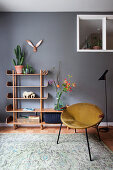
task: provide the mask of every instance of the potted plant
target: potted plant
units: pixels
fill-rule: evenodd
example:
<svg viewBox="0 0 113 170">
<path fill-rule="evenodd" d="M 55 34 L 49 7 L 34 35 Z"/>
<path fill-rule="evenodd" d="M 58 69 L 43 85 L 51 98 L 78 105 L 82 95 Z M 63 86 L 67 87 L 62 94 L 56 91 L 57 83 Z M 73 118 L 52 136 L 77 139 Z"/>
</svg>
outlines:
<svg viewBox="0 0 113 170">
<path fill-rule="evenodd" d="M 22 70 L 24 66 L 23 67 L 24 58 L 24 54 L 25 56 L 24 51 L 22 54 L 21 49 L 21 48 L 18 44 L 17 46 L 14 50 L 14 52 L 16 56 L 17 61 L 16 63 L 15 59 L 12 60 L 15 67 L 16 73 L 18 74 L 22 74 Z"/>
<path fill-rule="evenodd" d="M 102 49 L 102 40 L 99 39 L 101 38 L 94 37 L 93 45 L 93 49 L 97 50 L 95 49 L 99 50 L 97 49 Z"/>
<path fill-rule="evenodd" d="M 23 70 L 23 74 L 34 74 L 35 71 L 32 66 L 31 66 L 27 64 L 27 66 L 24 66 Z"/>
</svg>

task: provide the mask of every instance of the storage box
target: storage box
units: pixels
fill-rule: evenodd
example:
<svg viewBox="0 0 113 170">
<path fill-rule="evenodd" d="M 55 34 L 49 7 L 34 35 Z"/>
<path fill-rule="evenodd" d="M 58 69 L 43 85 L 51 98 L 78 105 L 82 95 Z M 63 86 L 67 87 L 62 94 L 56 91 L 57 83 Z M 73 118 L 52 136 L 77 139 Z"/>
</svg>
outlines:
<svg viewBox="0 0 113 170">
<path fill-rule="evenodd" d="M 53 124 L 57 124 L 61 123 L 61 118 L 60 120 L 61 114 L 62 113 L 57 113 L 53 112 L 51 113 L 49 112 L 45 112 L 47 113 L 43 113 L 43 122 Z"/>
</svg>

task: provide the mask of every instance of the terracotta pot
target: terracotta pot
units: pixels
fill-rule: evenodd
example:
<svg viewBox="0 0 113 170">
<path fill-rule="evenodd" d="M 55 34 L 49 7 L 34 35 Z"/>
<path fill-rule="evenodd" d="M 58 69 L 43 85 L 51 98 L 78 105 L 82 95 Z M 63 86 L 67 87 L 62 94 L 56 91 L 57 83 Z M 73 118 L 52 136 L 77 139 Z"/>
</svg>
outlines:
<svg viewBox="0 0 113 170">
<path fill-rule="evenodd" d="M 99 46 L 93 46 L 94 47 L 92 48 L 96 50 L 97 48 L 97 50 L 102 48 Z"/>
<path fill-rule="evenodd" d="M 15 68 L 17 74 L 22 74 L 22 70 L 24 66 L 22 65 L 16 65 Z"/>
</svg>

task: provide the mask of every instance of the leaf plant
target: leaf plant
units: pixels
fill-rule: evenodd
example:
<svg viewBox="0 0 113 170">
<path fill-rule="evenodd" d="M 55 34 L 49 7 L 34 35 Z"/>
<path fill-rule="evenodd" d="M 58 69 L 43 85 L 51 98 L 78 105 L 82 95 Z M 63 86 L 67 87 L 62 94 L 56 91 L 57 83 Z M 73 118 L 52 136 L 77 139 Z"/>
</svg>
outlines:
<svg viewBox="0 0 113 170">
<path fill-rule="evenodd" d="M 23 71 L 24 74 L 28 74 L 29 73 L 30 74 L 34 74 L 35 71 L 32 66 L 31 66 L 27 64 L 28 65 L 24 66 Z"/>
<path fill-rule="evenodd" d="M 21 48 L 18 44 L 17 46 L 14 50 L 15 55 L 17 60 L 17 63 L 14 58 L 12 61 L 14 66 L 19 65 L 23 65 L 25 53 L 21 51 Z"/>
</svg>

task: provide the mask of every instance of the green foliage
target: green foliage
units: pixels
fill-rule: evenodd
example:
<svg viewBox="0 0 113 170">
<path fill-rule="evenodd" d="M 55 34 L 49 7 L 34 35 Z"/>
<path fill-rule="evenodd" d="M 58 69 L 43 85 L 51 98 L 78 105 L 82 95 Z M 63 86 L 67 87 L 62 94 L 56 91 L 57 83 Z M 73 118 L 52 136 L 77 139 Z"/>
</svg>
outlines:
<svg viewBox="0 0 113 170">
<path fill-rule="evenodd" d="M 90 49 L 92 48 L 92 46 L 89 40 L 87 40 L 87 48 Z"/>
<path fill-rule="evenodd" d="M 93 39 L 93 46 L 98 46 L 102 48 L 102 40 L 99 38 L 95 36 Z"/>
<path fill-rule="evenodd" d="M 26 70 L 25 66 L 22 70 L 22 73 L 25 74 L 26 74 Z"/>
<path fill-rule="evenodd" d="M 14 66 L 16 66 L 16 63 L 14 59 L 12 61 Z"/>
<path fill-rule="evenodd" d="M 35 69 L 34 71 L 33 67 L 29 66 L 31 67 L 29 67 L 30 73 L 34 74 L 35 73 Z"/>
<path fill-rule="evenodd" d="M 29 69 L 29 66 L 28 63 L 26 68 Z"/>
<path fill-rule="evenodd" d="M 23 65 L 24 59 L 24 57 L 25 53 L 23 52 L 22 54 L 21 49 L 21 48 L 18 44 L 17 46 L 14 50 L 15 55 L 17 60 L 17 64 L 16 61 L 13 59 L 12 63 L 13 61 L 14 66 L 17 65 Z"/>
<path fill-rule="evenodd" d="M 23 69 L 23 73 L 26 74 L 28 74 L 29 71 L 29 74 L 34 74 L 35 71 L 32 66 L 31 66 L 27 64 Z"/>
</svg>

